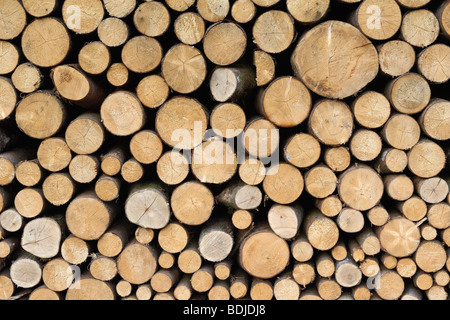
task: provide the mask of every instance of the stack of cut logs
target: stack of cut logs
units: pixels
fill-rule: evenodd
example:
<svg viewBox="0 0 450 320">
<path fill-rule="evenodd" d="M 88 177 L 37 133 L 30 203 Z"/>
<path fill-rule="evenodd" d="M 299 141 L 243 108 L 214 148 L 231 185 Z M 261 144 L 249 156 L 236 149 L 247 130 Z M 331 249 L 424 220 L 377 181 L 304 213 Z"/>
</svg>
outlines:
<svg viewBox="0 0 450 320">
<path fill-rule="evenodd" d="M 264 300 L 349 300 L 448 300 L 450 276 L 450 206 L 448 165 L 450 133 L 450 0 L 138 0 L 0 0 L 0 299 L 42 299 L 233 300 L 241 299 Z"/>
</svg>

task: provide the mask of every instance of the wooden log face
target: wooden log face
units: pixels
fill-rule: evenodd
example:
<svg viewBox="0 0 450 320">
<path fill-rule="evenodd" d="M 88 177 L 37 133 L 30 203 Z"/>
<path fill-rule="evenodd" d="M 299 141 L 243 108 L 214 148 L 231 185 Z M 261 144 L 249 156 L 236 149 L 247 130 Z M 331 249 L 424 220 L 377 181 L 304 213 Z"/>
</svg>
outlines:
<svg viewBox="0 0 450 320">
<path fill-rule="evenodd" d="M 258 17 L 255 22 L 252 32 L 256 43 L 260 49 L 268 53 L 279 53 L 285 51 L 290 46 L 294 39 L 295 33 L 294 23 L 292 17 L 288 14 L 282 11 L 276 10 L 269 10 Z"/>
<path fill-rule="evenodd" d="M 287 244 L 283 239 L 271 232 L 261 232 L 250 236 L 240 245 L 240 253 L 241 265 L 247 272 L 256 277 L 264 279 L 270 278 L 282 272 L 285 268 L 288 262 L 289 252 L 289 248 Z"/>
<path fill-rule="evenodd" d="M 26 25 L 26 13 L 20 2 L 16 0 L 11 1 L 3 0 L 0 4 L 1 11 L 0 12 L 3 18 L 4 26 L 0 32 L 0 40 L 10 40 L 17 37 L 22 31 Z"/>
<path fill-rule="evenodd" d="M 358 30 L 352 26 L 339 21 L 328 21 L 317 26 L 305 33 L 295 49 L 291 62 L 294 72 L 305 84 L 312 91 L 324 97 L 337 99 L 347 97 L 357 92 L 374 79 L 378 72 L 378 56 L 375 48 L 367 38 Z M 346 43 L 346 47 L 341 47 L 340 43 Z M 314 65 L 319 67 L 311 69 Z M 351 70 L 359 70 L 352 73 Z"/>
<path fill-rule="evenodd" d="M 414 223 L 404 218 L 398 218 L 390 221 L 385 225 L 382 228 L 379 234 L 380 243 L 383 250 L 395 257 L 401 258 L 409 256 L 416 251 L 420 243 L 420 232 Z"/>
<path fill-rule="evenodd" d="M 25 28 L 22 38 L 22 44 L 23 52 L 29 61 L 38 66 L 43 67 L 52 67 L 62 62 L 66 57 L 70 48 L 70 37 L 64 25 L 54 18 L 45 17 L 34 21 Z"/>
</svg>

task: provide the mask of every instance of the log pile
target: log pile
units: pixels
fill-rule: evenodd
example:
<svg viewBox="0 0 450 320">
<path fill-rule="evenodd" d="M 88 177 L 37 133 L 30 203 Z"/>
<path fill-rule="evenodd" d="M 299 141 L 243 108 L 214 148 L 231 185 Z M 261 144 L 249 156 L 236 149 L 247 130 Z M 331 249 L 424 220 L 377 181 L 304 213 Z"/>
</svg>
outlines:
<svg viewBox="0 0 450 320">
<path fill-rule="evenodd" d="M 450 109 L 448 81 L 450 77 L 450 1 L 416 0 L 183 0 L 147 1 L 125 0 L 0 0 L 0 299 L 59 300 L 92 299 L 183 300 L 198 299 L 221 300 L 378 300 L 446 300 L 450 286 L 450 222 L 449 169 Z"/>
</svg>

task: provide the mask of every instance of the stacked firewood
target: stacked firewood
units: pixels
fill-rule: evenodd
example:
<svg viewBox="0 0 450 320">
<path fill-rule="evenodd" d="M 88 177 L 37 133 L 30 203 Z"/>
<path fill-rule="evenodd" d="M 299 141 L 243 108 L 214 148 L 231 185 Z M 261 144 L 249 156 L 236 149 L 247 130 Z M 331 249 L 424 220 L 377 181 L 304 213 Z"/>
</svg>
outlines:
<svg viewBox="0 0 450 320">
<path fill-rule="evenodd" d="M 448 81 L 450 77 L 450 0 L 181 0 L 149 1 L 123 0 L 0 0 L 0 299 L 60 300 L 89 299 L 185 300 L 198 299 L 223 300 L 251 299 L 256 300 L 418 299 L 447 300 L 450 277 L 450 222 L 449 169 L 450 109 Z"/>
</svg>

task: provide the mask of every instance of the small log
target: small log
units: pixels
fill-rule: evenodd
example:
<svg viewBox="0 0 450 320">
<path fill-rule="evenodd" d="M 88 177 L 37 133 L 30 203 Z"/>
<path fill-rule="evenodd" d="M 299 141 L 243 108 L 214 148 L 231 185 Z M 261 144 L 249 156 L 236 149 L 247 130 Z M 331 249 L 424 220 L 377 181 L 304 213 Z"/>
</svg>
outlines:
<svg viewBox="0 0 450 320">
<path fill-rule="evenodd" d="M 397 264 L 395 268 L 398 274 L 404 278 L 412 278 L 415 274 L 417 270 L 417 266 L 413 259 L 408 257 L 404 258 L 398 259 Z"/>
<path fill-rule="evenodd" d="M 164 251 L 162 251 L 159 256 L 158 259 L 158 263 L 161 268 L 166 269 L 170 269 L 174 266 L 175 262 L 175 255 L 171 253 Z"/>
<path fill-rule="evenodd" d="M 176 187 L 172 194 L 170 201 L 171 206 L 174 216 L 182 223 L 189 225 L 200 225 L 207 221 L 210 217 L 214 206 L 214 197 L 209 188 L 199 182 L 189 181 Z"/>
<path fill-rule="evenodd" d="M 400 30 L 400 34 L 403 39 L 410 44 L 415 47 L 423 48 L 428 46 L 435 42 L 435 41 L 439 35 L 440 30 L 439 26 L 439 22 L 437 18 L 434 13 L 426 9 L 419 9 L 417 10 L 412 10 L 404 15 L 402 20 L 402 24 Z M 419 29 L 418 25 L 425 26 Z"/>
<path fill-rule="evenodd" d="M 414 186 L 413 182 L 407 175 L 403 174 L 392 174 L 390 175 L 385 175 L 383 178 L 385 190 L 386 194 L 391 198 L 398 201 L 404 201 L 408 199 L 413 195 L 414 191 Z"/>
<path fill-rule="evenodd" d="M 41 188 L 24 188 L 17 193 L 14 200 L 14 205 L 16 209 L 23 217 L 28 218 L 33 218 L 41 214 L 46 209 L 47 205 Z"/>
<path fill-rule="evenodd" d="M 155 232 L 154 230 L 149 228 L 137 227 L 134 233 L 135 240 L 140 243 L 144 245 L 147 245 L 152 242 L 155 236 Z"/>
<path fill-rule="evenodd" d="M 307 25 L 316 23 L 323 19 L 329 11 L 330 7 L 330 0 L 322 0 L 314 2 L 312 1 L 286 0 L 286 5 L 288 12 L 292 15 L 294 19 L 302 24 L 306 24 Z"/>
<path fill-rule="evenodd" d="M 294 259 L 299 262 L 306 262 L 310 260 L 313 256 L 314 253 L 314 249 L 309 242 L 307 238 L 303 235 L 302 235 L 298 237 L 290 244 L 291 254 Z"/>
<path fill-rule="evenodd" d="M 187 177 L 190 171 L 189 163 L 186 157 L 182 154 L 178 152 L 174 151 L 168 151 L 162 155 L 159 159 L 157 163 L 157 172 L 158 176 L 165 184 L 172 185 L 177 185 L 183 182 Z"/>
<path fill-rule="evenodd" d="M 389 100 L 394 109 L 401 113 L 410 114 L 415 114 L 421 112 L 427 106 L 430 101 L 431 95 L 431 89 L 426 79 L 418 73 L 407 73 L 389 82 L 385 90 L 385 95 Z M 410 98 L 408 97 L 414 97 L 414 101 Z"/>
<path fill-rule="evenodd" d="M 228 66 L 239 60 L 245 52 L 247 45 L 247 37 L 245 32 L 239 24 L 229 21 L 221 21 L 214 24 L 206 30 L 203 40 L 203 51 L 206 57 L 214 64 L 220 66 Z"/>
<path fill-rule="evenodd" d="M 284 147 L 284 159 L 291 164 L 299 168 L 305 168 L 309 167 L 313 165 L 319 160 L 321 153 L 321 146 L 317 139 L 312 136 L 312 135 L 304 133 L 299 133 L 289 138 Z"/>
<path fill-rule="evenodd" d="M 381 262 L 386 269 L 392 270 L 396 268 L 398 261 L 398 259 L 397 258 L 386 253 L 382 253 L 384 254 L 381 254 L 380 259 Z"/>
<path fill-rule="evenodd" d="M 158 243 L 162 250 L 166 251 L 173 254 L 178 253 L 184 250 L 189 243 L 190 237 L 189 230 L 182 224 L 175 222 L 170 223 L 161 230 L 158 235 Z"/>
<path fill-rule="evenodd" d="M 234 227 L 240 230 L 244 230 L 248 228 L 253 224 L 253 220 L 254 216 L 253 213 L 247 210 L 237 210 L 233 212 L 232 217 L 232 223 Z"/>
<path fill-rule="evenodd" d="M 171 89 L 181 94 L 186 94 L 191 93 L 199 88 L 203 83 L 206 77 L 207 73 L 206 61 L 201 51 L 192 46 L 180 43 L 175 45 L 169 49 L 161 63 L 162 75 L 165 80 Z"/>
<path fill-rule="evenodd" d="M 389 212 L 381 205 L 379 205 L 374 207 L 367 212 L 367 217 L 373 226 L 382 226 L 387 223 L 390 218 Z"/>
<path fill-rule="evenodd" d="M 229 283 L 224 281 L 215 281 L 214 285 L 211 288 L 208 292 L 208 300 L 224 300 L 222 301 L 230 300 L 230 298 Z"/>
<path fill-rule="evenodd" d="M 300 296 L 300 288 L 298 284 L 292 277 L 288 272 L 279 276 L 274 282 L 274 286 L 273 288 L 274 292 L 274 296 L 276 300 L 298 300 Z"/>
<path fill-rule="evenodd" d="M 241 299 L 245 297 L 249 291 L 249 279 L 248 275 L 241 269 L 239 269 L 231 276 L 230 281 L 230 295 L 235 299 Z"/>
<path fill-rule="evenodd" d="M 413 47 L 407 42 L 400 40 L 392 40 L 387 42 L 386 42 L 378 47 L 380 67 L 380 69 L 385 75 L 393 77 L 398 77 L 410 72 L 414 65 L 416 61 L 416 54 Z"/>
<path fill-rule="evenodd" d="M 336 222 L 341 230 L 347 233 L 357 233 L 363 229 L 365 223 L 363 214 L 358 210 L 353 209 L 349 208 L 343 208 L 339 214 L 336 218 Z"/>
<path fill-rule="evenodd" d="M 358 243 L 363 251 L 366 255 L 373 256 L 379 253 L 381 248 L 380 240 L 379 240 L 377 236 L 371 228 L 366 227 L 366 228 L 361 231 L 357 236 L 356 238 Z"/>
<path fill-rule="evenodd" d="M 403 278 L 398 275 L 395 271 L 384 269 L 380 271 L 379 285 L 375 289 L 376 293 L 384 300 L 396 300 L 400 298 L 403 293 L 405 288 L 405 284 Z"/>
<path fill-rule="evenodd" d="M 375 131 L 363 129 L 355 131 L 350 141 L 350 150 L 354 157 L 360 161 L 371 161 L 378 157 L 382 149 L 382 141 L 379 135 Z"/>
<path fill-rule="evenodd" d="M 216 1 L 208 0 L 198 0 L 196 6 L 198 12 L 202 17 L 204 19 L 209 22 L 217 22 L 222 20 L 228 15 L 230 8 L 230 4 L 228 0 L 220 0 Z"/>
<path fill-rule="evenodd" d="M 369 38 L 375 40 L 387 40 L 394 36 L 400 28 L 402 20 L 402 13 L 400 7 L 395 0 L 384 0 L 380 1 L 370 0 L 361 3 L 351 17 L 352 24 L 356 26 L 361 32 Z"/>
<path fill-rule="evenodd" d="M 2 55 L 0 58 L 1 65 L 0 69 L 0 73 L 1 75 L 5 75 L 10 73 L 14 71 L 18 65 L 20 57 L 19 50 L 16 46 L 11 43 L 7 41 L 0 40 L 0 51 Z"/>
<path fill-rule="evenodd" d="M 409 220 L 397 214 L 391 214 L 391 220 L 381 227 L 377 228 L 377 235 L 380 241 L 381 249 L 385 252 L 395 257 L 400 258 L 406 257 L 411 255 L 418 249 L 420 242 L 420 232 L 416 224 Z"/>
<path fill-rule="evenodd" d="M 415 191 L 417 195 L 419 195 L 422 200 L 428 203 L 433 204 L 439 203 L 445 199 L 449 192 L 449 187 L 446 181 L 440 177 L 422 178 L 415 177 L 413 181 L 414 181 Z"/>
<path fill-rule="evenodd" d="M 284 205 L 274 204 L 269 210 L 267 214 L 268 215 L 267 219 L 271 229 L 279 236 L 284 239 L 288 240 L 294 238 L 298 233 L 303 220 L 304 212 L 303 208 L 299 205 L 289 206 Z"/>
<path fill-rule="evenodd" d="M 198 270 L 199 270 L 202 264 L 202 258 L 198 249 L 198 243 L 189 243 L 184 250 L 179 253 L 177 261 L 178 268 L 185 274 L 192 274 Z"/>
<path fill-rule="evenodd" d="M 193 273 L 190 280 L 192 288 L 196 291 L 201 293 L 209 291 L 213 285 L 215 277 L 214 276 L 214 271 L 211 265 L 207 264 L 203 266 L 200 269 Z"/>
<path fill-rule="evenodd" d="M 355 262 L 362 262 L 366 260 L 366 253 L 367 252 L 363 251 L 368 249 L 366 248 L 363 249 L 363 246 L 353 239 L 349 242 L 348 246 L 349 250 L 349 254 Z M 367 247 L 367 243 L 366 246 Z"/>
<path fill-rule="evenodd" d="M 78 63 L 82 70 L 88 74 L 97 75 L 104 73 L 108 69 L 110 65 L 112 60 L 111 53 L 108 47 L 100 41 L 95 41 L 85 44 L 84 47 L 79 51 L 78 58 Z"/>
<path fill-rule="evenodd" d="M 79 265 L 85 262 L 92 250 L 90 243 L 73 235 L 69 235 L 61 244 L 61 255 L 65 261 L 71 264 L 75 265 Z"/>
<path fill-rule="evenodd" d="M 139 32 L 147 36 L 152 37 L 157 37 L 163 35 L 168 29 L 170 25 L 171 20 L 169 12 L 163 3 L 149 1 L 145 3 L 140 4 L 136 9 L 134 13 L 133 19 L 134 25 Z"/>
<path fill-rule="evenodd" d="M 169 291 L 178 281 L 179 277 L 179 273 L 178 269 L 174 268 L 172 269 L 167 270 L 165 269 L 161 269 L 156 272 L 152 277 L 150 281 L 151 289 L 158 293 L 165 293 Z"/>
<path fill-rule="evenodd" d="M 28 136 L 32 138 L 43 140 L 54 135 L 62 129 L 66 118 L 66 109 L 63 103 L 52 93 L 45 91 L 31 93 L 18 103 L 15 117 L 18 128 Z"/>
<path fill-rule="evenodd" d="M 214 263 L 214 272 L 217 279 L 221 280 L 225 280 L 229 279 L 233 265 L 233 261 L 229 259 L 226 259 L 219 262 Z"/>
<path fill-rule="evenodd" d="M 191 168 L 192 172 L 197 179 L 203 183 L 214 184 L 221 184 L 230 180 L 237 173 L 238 161 L 237 156 L 233 148 L 228 144 L 222 140 L 217 138 L 213 138 L 207 141 L 194 148 L 192 155 L 192 161 Z"/>
<path fill-rule="evenodd" d="M 117 147 L 109 150 L 103 155 L 101 157 L 101 168 L 103 172 L 107 175 L 112 176 L 114 176 L 120 173 L 122 166 L 125 161 L 125 154 L 123 149 L 119 147 Z"/>
<path fill-rule="evenodd" d="M 341 199 L 348 206 L 356 210 L 364 211 L 372 208 L 377 205 L 381 198 L 384 190 L 383 181 L 376 171 L 370 167 L 363 165 L 354 165 L 341 174 L 338 184 L 338 192 Z"/>
<path fill-rule="evenodd" d="M 129 71 L 127 67 L 122 63 L 114 63 L 108 68 L 106 76 L 108 81 L 111 85 L 112 85 L 116 87 L 121 87 L 126 85 L 129 81 L 130 72 Z"/>
<path fill-rule="evenodd" d="M 178 283 L 174 289 L 174 296 L 177 300 L 181 300 L 185 301 L 190 300 L 193 294 L 193 290 L 190 281 L 189 277 L 185 275 L 182 278 Z"/>
<path fill-rule="evenodd" d="M 437 230 L 432 226 L 426 223 L 425 223 L 420 226 L 420 232 L 423 240 L 429 241 L 434 240 L 437 236 Z"/>
<path fill-rule="evenodd" d="M 104 234 L 111 225 L 116 214 L 116 209 L 109 204 L 103 202 L 97 197 L 93 191 L 87 191 L 74 198 L 67 207 L 65 219 L 68 229 L 74 235 L 86 241 L 97 240 Z"/>
<path fill-rule="evenodd" d="M 206 131 L 208 122 L 208 114 L 202 105 L 196 100 L 192 98 L 182 96 L 178 96 L 169 100 L 161 106 L 158 110 L 155 121 L 156 121 L 155 128 L 162 141 L 171 147 L 179 149 L 192 149 L 200 144 L 203 140 L 204 135 Z"/>
<path fill-rule="evenodd" d="M 27 13 L 37 18 L 43 17 L 51 14 L 56 10 L 57 6 L 58 5 L 56 0 L 50 0 L 46 2 L 42 3 L 44 2 L 37 0 L 22 0 L 22 4 Z"/>
<path fill-rule="evenodd" d="M 312 100 L 310 92 L 307 88 L 301 81 L 294 77 L 278 77 L 267 86 L 261 94 L 259 98 L 259 110 L 266 118 L 279 127 L 293 127 L 299 125 L 307 119 L 312 107 Z"/>
<path fill-rule="evenodd" d="M 109 47 L 118 47 L 124 45 L 129 38 L 130 33 L 130 29 L 128 25 L 122 20 L 118 18 L 113 17 L 109 17 L 102 20 L 98 26 L 97 30 L 97 34 L 100 41 L 104 44 Z"/>
<path fill-rule="evenodd" d="M 305 216 L 303 224 L 304 229 L 307 237 L 312 246 L 316 249 L 322 251 L 330 250 L 335 246 L 338 241 L 339 237 L 339 230 L 335 222 L 331 218 L 327 217 L 317 210 L 313 210 Z"/>
<path fill-rule="evenodd" d="M 0 215 L 0 226 L 5 230 L 12 233 L 18 231 L 22 229 L 25 223 L 25 218 L 22 216 L 20 214 L 15 208 L 10 208 L 8 209 L 3 211 Z"/>
<path fill-rule="evenodd" d="M 169 95 L 169 87 L 165 81 L 161 76 L 157 75 L 151 75 L 146 77 L 141 80 L 136 88 L 136 93 L 139 99 L 145 107 L 152 108 L 157 108 L 163 104 L 167 99 Z"/>
<path fill-rule="evenodd" d="M 258 117 L 249 121 L 244 131 L 243 140 L 244 148 L 248 153 L 250 157 L 257 158 L 261 158 L 259 159 L 270 157 L 276 151 L 279 146 L 280 138 L 279 131 L 275 125 L 269 121 L 261 117 Z"/>
<path fill-rule="evenodd" d="M 291 15 L 283 11 L 277 10 L 269 10 L 258 16 L 253 26 L 252 32 L 254 41 L 260 49 L 270 54 L 280 53 L 288 49 L 295 39 L 296 32 L 294 25 L 294 20 Z"/>
<path fill-rule="evenodd" d="M 153 291 L 151 289 L 150 285 L 146 284 L 142 284 L 144 285 L 140 285 L 136 288 L 136 292 L 135 292 L 137 300 L 149 300 L 151 299 L 153 295 Z"/>
<path fill-rule="evenodd" d="M 352 288 L 352 295 L 355 301 L 356 300 L 361 301 L 363 300 L 368 301 L 366 300 L 371 300 L 371 296 L 372 294 L 365 284 L 360 284 Z"/>
<path fill-rule="evenodd" d="M 450 38 L 450 23 L 448 22 L 448 18 L 450 15 L 450 5 L 449 1 L 444 1 L 439 7 L 436 12 L 436 16 L 438 19 L 440 26 L 441 33 L 447 38 Z"/>
<path fill-rule="evenodd" d="M 117 0 L 108 0 L 103 2 L 106 10 L 110 16 L 118 18 L 124 18 L 131 14 L 135 9 L 137 4 L 135 0 L 123 0 L 125 1 Z"/>
<path fill-rule="evenodd" d="M 100 255 L 96 255 L 91 261 L 89 265 L 89 272 L 95 279 L 103 281 L 109 281 L 113 279 L 118 273 L 116 261 L 112 258 L 104 257 Z"/>
<path fill-rule="evenodd" d="M 228 65 L 225 67 L 216 67 L 212 73 L 209 82 L 209 86 L 211 94 L 214 100 L 222 103 L 228 101 L 238 103 L 245 103 L 249 98 L 256 84 L 255 77 L 255 72 L 250 66 L 234 64 L 236 65 Z"/>
<path fill-rule="evenodd" d="M 0 275 L 0 289 L 1 287 L 0 294 L 0 299 L 2 300 L 6 300 L 10 299 L 13 295 L 15 290 L 16 290 L 16 286 L 12 280 L 9 272 L 7 272 L 3 271 Z"/>
<path fill-rule="evenodd" d="M 133 287 L 128 281 L 124 280 L 120 280 L 116 285 L 116 292 L 120 297 L 124 298 L 129 297 L 133 289 Z"/>
<path fill-rule="evenodd" d="M 450 52 L 450 47 L 444 44 L 435 44 L 426 48 L 419 53 L 417 60 L 417 64 L 419 73 L 432 83 L 436 83 L 439 84 L 447 82 L 450 78 L 449 74 L 449 64 L 448 55 Z"/>
<path fill-rule="evenodd" d="M 117 258 L 118 273 L 123 279 L 135 285 L 139 285 L 149 281 L 156 271 L 157 265 L 157 255 L 156 250 L 152 247 L 143 245 L 135 241 L 131 241 L 124 249 Z"/>
<path fill-rule="evenodd" d="M 286 163 L 281 163 L 276 166 L 274 166 L 267 171 L 266 177 L 263 182 L 263 190 L 270 199 L 279 204 L 288 204 L 292 203 L 299 198 L 303 191 L 304 187 L 304 179 L 302 174 L 298 168 Z"/>
<path fill-rule="evenodd" d="M 355 287 L 361 283 L 362 277 L 362 273 L 358 265 L 351 258 L 347 258 L 347 259 L 337 262 L 336 263 L 335 279 L 342 287 L 346 288 L 350 288 Z"/>
<path fill-rule="evenodd" d="M 341 201 L 338 196 L 334 195 L 331 195 L 327 197 L 322 199 L 317 199 L 315 204 L 316 208 L 320 210 L 322 214 L 323 214 L 328 217 L 334 217 L 338 215 L 341 211 L 343 206 Z"/>
<path fill-rule="evenodd" d="M 37 91 L 42 86 L 44 81 L 44 77 L 42 73 L 39 68 L 30 63 L 23 63 L 16 68 L 11 76 L 11 80 L 15 88 L 19 91 L 23 93 L 31 93 Z"/>
<path fill-rule="evenodd" d="M 62 292 L 68 289 L 75 279 L 71 265 L 68 262 L 61 258 L 54 258 L 45 264 L 42 271 L 42 279 L 46 287 L 51 290 L 57 292 Z"/>
<path fill-rule="evenodd" d="M 121 180 L 117 179 L 117 178 L 105 175 L 101 175 L 95 183 L 95 189 L 94 189 L 96 194 L 101 200 L 106 202 L 113 201 L 119 198 L 120 191 L 121 187 Z"/>
<path fill-rule="evenodd" d="M 324 300 L 337 300 L 342 294 L 342 289 L 340 285 L 333 279 L 323 278 L 319 278 L 315 281 L 315 285 L 317 289 L 319 296 Z"/>
<path fill-rule="evenodd" d="M 197 13 L 193 12 L 184 12 L 177 17 L 174 22 L 174 31 L 176 36 L 179 41 L 187 45 L 195 45 L 199 43 L 203 38 L 206 31 L 206 27 L 205 22 L 201 15 Z M 166 2 L 168 5 L 170 4 Z"/>
<path fill-rule="evenodd" d="M 242 183 L 233 184 L 226 188 L 216 197 L 216 201 L 225 205 L 228 207 L 233 208 L 239 210 L 249 210 L 256 209 L 261 204 L 262 200 L 262 194 L 259 188 L 255 186 L 251 186 L 241 182 Z"/>
<path fill-rule="evenodd" d="M 21 238 L 21 247 L 26 251 L 42 259 L 47 259 L 55 257 L 59 253 L 62 236 L 63 228 L 60 224 L 62 223 L 62 217 L 45 217 L 32 220 L 25 225 Z"/>
<path fill-rule="evenodd" d="M 255 50 L 253 57 L 253 63 L 256 69 L 256 82 L 258 87 L 264 86 L 271 82 L 275 77 L 276 70 L 276 66 L 275 59 L 271 55 L 266 52 L 262 50 Z"/>
<path fill-rule="evenodd" d="M 376 160 L 374 168 L 377 172 L 381 174 L 398 173 L 402 172 L 406 169 L 408 160 L 406 152 L 402 150 L 397 149 L 393 148 L 386 148 L 381 151 L 379 156 Z"/>
<path fill-rule="evenodd" d="M 72 178 L 77 182 L 81 184 L 86 184 L 90 183 L 95 180 L 100 170 L 100 163 L 97 156 L 92 155 L 75 155 L 69 165 L 69 172 Z"/>
<path fill-rule="evenodd" d="M 127 91 L 116 91 L 108 96 L 101 105 L 100 115 L 101 115 L 102 122 L 106 129 L 112 134 L 118 136 L 129 136 L 141 130 L 147 120 L 145 115 L 144 108 L 138 98 L 135 94 Z"/>
<path fill-rule="evenodd" d="M 307 171 L 304 176 L 305 185 L 305 189 L 309 194 L 317 199 L 323 199 L 327 197 L 332 195 L 335 191 L 337 187 L 337 178 L 335 174 L 329 167 L 325 165 L 320 164 L 314 166 Z"/>
<path fill-rule="evenodd" d="M 62 16 L 66 26 L 70 30 L 78 34 L 88 34 L 94 32 L 97 28 L 103 19 L 105 11 L 101 0 L 96 0 L 92 1 L 88 0 L 68 0 L 63 3 L 62 8 Z M 74 17 L 74 12 L 78 15 L 75 19 Z M 76 10 L 74 10 L 74 6 L 76 6 Z"/>
<path fill-rule="evenodd" d="M 33 21 L 32 23 L 28 24 L 22 34 L 21 45 L 23 53 L 29 62 L 30 62 L 37 66 L 45 68 L 55 66 L 61 63 L 67 56 L 71 47 L 71 39 L 65 25 L 57 19 L 53 17 L 44 17 Z"/>
<path fill-rule="evenodd" d="M 322 100 L 316 104 L 311 112 L 308 122 L 308 130 L 323 144 L 330 146 L 339 146 L 348 142 L 352 135 L 354 124 L 353 119 L 353 115 L 349 107 L 346 103 L 336 100 Z"/>
<path fill-rule="evenodd" d="M 430 2 L 430 0 L 398 0 L 398 3 L 403 6 L 409 9 L 414 9 L 419 8 L 424 6 Z"/>
<path fill-rule="evenodd" d="M 330 147 L 325 149 L 324 154 L 324 161 L 333 171 L 337 172 L 341 172 L 347 169 L 351 164 L 351 154 L 348 148 L 342 146 L 340 147 Z"/>
<path fill-rule="evenodd" d="M 156 185 L 150 185 L 143 184 L 141 185 L 137 185 L 133 187 L 128 196 L 125 203 L 125 215 L 130 222 L 144 228 L 161 229 L 165 227 L 169 222 L 170 215 L 169 202 L 164 190 L 160 187 Z"/>
<path fill-rule="evenodd" d="M 327 252 L 321 252 L 316 256 L 315 261 L 315 265 L 317 273 L 320 277 L 329 278 L 333 276 L 335 272 L 335 264 L 333 259 L 331 255 Z"/>
<path fill-rule="evenodd" d="M 348 252 L 347 247 L 344 241 L 341 239 L 342 240 L 338 240 L 337 244 L 330 250 L 330 253 L 333 258 L 335 261 L 339 261 L 343 260 L 348 256 Z"/>
<path fill-rule="evenodd" d="M 124 180 L 128 183 L 132 184 L 137 182 L 141 180 L 144 174 L 144 169 L 143 165 L 133 158 L 131 158 L 124 162 L 120 170 L 121 175 Z"/>
<path fill-rule="evenodd" d="M 240 179 L 247 185 L 255 186 L 260 184 L 264 181 L 266 174 L 266 169 L 263 163 L 257 159 L 249 158 L 239 165 L 239 169 L 238 171 Z"/>
<path fill-rule="evenodd" d="M 428 219 L 428 223 L 433 227 L 437 229 L 446 229 L 450 227 L 450 205 L 447 203 L 443 202 L 441 203 L 433 204 L 428 207 L 427 217 Z"/>
<path fill-rule="evenodd" d="M 75 181 L 72 178 L 68 173 L 60 172 L 62 173 L 54 173 L 45 178 L 42 184 L 42 191 L 43 195 L 48 202 L 55 206 L 61 206 L 67 204 L 73 197 L 75 195 L 76 189 Z"/>
<path fill-rule="evenodd" d="M 122 50 L 122 61 L 128 69 L 136 73 L 147 73 L 153 71 L 161 62 L 163 54 L 161 45 L 157 39 L 143 35 L 133 37 L 133 38 L 127 41 Z"/>
<path fill-rule="evenodd" d="M 126 245 L 131 237 L 131 226 L 126 224 L 121 219 L 112 225 L 99 239 L 97 242 L 97 247 L 99 254 L 109 258 L 115 257 L 120 254 L 120 253 Z"/>
<path fill-rule="evenodd" d="M 272 283 L 268 280 L 256 278 L 252 278 L 249 293 L 251 299 L 254 300 L 269 301 L 273 299 L 274 294 L 273 287 Z"/>
<path fill-rule="evenodd" d="M 11 263 L 10 270 L 10 275 L 11 279 L 16 286 L 22 288 L 28 289 L 34 287 L 41 282 L 42 278 L 42 271 L 43 267 L 42 262 L 32 255 L 21 252 L 19 252 L 18 257 Z"/>
<path fill-rule="evenodd" d="M 414 275 L 413 280 L 414 286 L 423 291 L 425 291 L 431 288 L 433 284 L 433 280 L 432 276 L 428 273 L 424 272 L 420 270 Z"/>
<path fill-rule="evenodd" d="M 59 93 L 62 97 L 81 107 L 89 109 L 98 109 L 106 95 L 103 89 L 91 79 L 81 70 L 79 65 L 60 65 L 53 68 L 50 75 L 52 81 Z"/>
<path fill-rule="evenodd" d="M 66 142 L 64 138 L 57 137 L 53 137 L 44 140 L 41 142 L 37 151 L 37 158 L 41 167 L 51 172 L 55 173 L 66 169 L 69 165 L 72 159 L 72 155 L 71 151 Z"/>
<path fill-rule="evenodd" d="M 162 154 L 163 150 L 163 144 L 161 140 L 155 132 L 150 130 L 144 130 L 134 134 L 129 143 L 130 147 L 130 151 L 133 157 L 138 161 L 143 164 L 150 164 L 155 162 L 159 159 Z"/>
<path fill-rule="evenodd" d="M 0 259 L 5 259 L 9 257 L 19 246 L 19 238 L 15 238 L 9 237 L 11 238 L 7 238 L 0 240 Z"/>
<path fill-rule="evenodd" d="M 443 115 L 446 111 L 449 106 L 449 101 L 437 98 L 434 98 L 424 110 L 421 114 L 419 119 L 419 123 L 421 127 L 423 132 L 432 139 L 442 141 L 450 138 L 450 133 L 446 125 L 447 121 Z"/>
<path fill-rule="evenodd" d="M 202 257 L 206 260 L 212 262 L 218 262 L 222 261 L 228 257 L 232 250 L 234 245 L 234 237 L 232 225 L 228 220 L 216 220 L 216 221 L 209 223 L 202 228 L 200 232 L 198 241 L 199 251 Z"/>
<path fill-rule="evenodd" d="M 440 173 L 445 166 L 446 160 L 446 156 L 441 146 L 434 142 L 430 140 L 420 140 L 408 153 L 408 167 L 411 172 L 417 176 L 421 178 L 430 178 L 435 176 Z"/>
<path fill-rule="evenodd" d="M 41 168 L 37 159 L 32 160 L 25 160 L 17 164 L 15 176 L 17 180 L 21 184 L 26 187 L 33 187 L 40 183 L 44 175 L 42 168 Z"/>
<path fill-rule="evenodd" d="M 256 15 L 256 7 L 252 0 L 238 0 L 233 3 L 233 4 L 231 8 L 231 15 L 233 19 L 237 22 L 241 24 L 249 23 Z"/>
<path fill-rule="evenodd" d="M 419 268 L 425 272 L 429 273 L 436 272 L 440 270 L 445 266 L 447 258 L 446 251 L 441 243 L 436 240 L 431 241 L 422 241 L 418 247 L 414 254 L 414 260 Z"/>
</svg>

